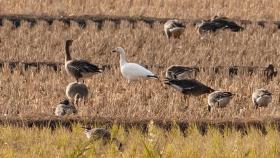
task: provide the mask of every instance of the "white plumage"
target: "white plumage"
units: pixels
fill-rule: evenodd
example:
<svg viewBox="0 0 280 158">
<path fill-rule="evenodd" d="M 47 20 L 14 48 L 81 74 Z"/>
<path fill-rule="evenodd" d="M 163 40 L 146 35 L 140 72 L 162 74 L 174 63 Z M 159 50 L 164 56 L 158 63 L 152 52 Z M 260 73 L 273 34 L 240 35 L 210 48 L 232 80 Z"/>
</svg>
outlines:
<svg viewBox="0 0 280 158">
<path fill-rule="evenodd" d="M 112 51 L 114 52 L 118 52 L 120 55 L 120 67 L 122 76 L 126 78 L 128 81 L 129 82 L 141 79 L 142 78 L 159 78 L 156 75 L 149 70 L 138 64 L 134 63 L 128 63 L 125 56 L 125 52 L 123 48 L 119 47 L 118 47 Z"/>
</svg>

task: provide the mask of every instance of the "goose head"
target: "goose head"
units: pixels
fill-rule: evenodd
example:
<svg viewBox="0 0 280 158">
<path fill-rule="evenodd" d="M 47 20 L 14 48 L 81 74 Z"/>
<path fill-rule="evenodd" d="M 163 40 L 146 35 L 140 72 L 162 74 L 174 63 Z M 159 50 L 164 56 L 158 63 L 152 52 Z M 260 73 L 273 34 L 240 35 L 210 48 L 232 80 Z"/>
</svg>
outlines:
<svg viewBox="0 0 280 158">
<path fill-rule="evenodd" d="M 117 53 L 124 54 L 125 51 L 124 50 L 122 47 L 118 47 L 113 50 L 111 51 L 115 53 L 116 52 Z"/>
<path fill-rule="evenodd" d="M 66 46 L 71 46 L 73 42 L 73 40 L 66 40 Z"/>
</svg>

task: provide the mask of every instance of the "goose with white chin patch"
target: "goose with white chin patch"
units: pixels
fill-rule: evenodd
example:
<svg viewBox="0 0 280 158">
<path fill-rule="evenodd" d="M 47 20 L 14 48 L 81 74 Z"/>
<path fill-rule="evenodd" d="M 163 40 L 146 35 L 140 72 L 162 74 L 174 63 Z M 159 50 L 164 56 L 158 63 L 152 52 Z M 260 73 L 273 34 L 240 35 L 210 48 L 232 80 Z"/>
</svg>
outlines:
<svg viewBox="0 0 280 158">
<path fill-rule="evenodd" d="M 126 78 L 130 84 L 131 81 L 135 81 L 144 78 L 154 78 L 158 79 L 158 78 L 154 73 L 140 65 L 136 63 L 128 63 L 125 56 L 125 52 L 123 48 L 119 47 L 117 47 L 111 52 L 116 52 L 120 54 L 120 67 L 122 76 Z"/>
</svg>

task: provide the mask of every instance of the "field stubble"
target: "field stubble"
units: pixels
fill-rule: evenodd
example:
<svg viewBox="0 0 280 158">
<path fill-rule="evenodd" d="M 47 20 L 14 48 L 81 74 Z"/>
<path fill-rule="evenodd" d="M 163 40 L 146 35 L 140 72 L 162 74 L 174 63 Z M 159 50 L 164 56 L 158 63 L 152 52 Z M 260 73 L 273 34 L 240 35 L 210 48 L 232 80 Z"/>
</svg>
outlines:
<svg viewBox="0 0 280 158">
<path fill-rule="evenodd" d="M 86 0 L 63 0 L 59 1 L 47 0 L 37 2 L 29 0 L 10 0 L 12 1 L 0 0 L 0 14 L 31 14 L 42 15 L 46 14 L 51 15 L 98 15 L 96 14 L 105 15 L 132 16 L 148 16 L 155 17 L 178 18 L 189 19 L 210 17 L 217 14 L 228 16 L 234 18 L 256 20 L 278 20 L 280 13 L 277 11 L 280 7 L 280 1 L 258 0 L 250 0 L 244 1 L 238 0 L 234 1 L 220 0 L 200 0 L 196 1 L 192 0 L 120 0 L 117 1 L 113 0 L 107 0 L 102 3 L 98 1 Z"/>
<path fill-rule="evenodd" d="M 90 60 L 95 63 L 119 65 L 119 55 L 110 52 L 114 48 L 121 45 L 125 48 L 128 60 L 150 65 L 163 65 L 167 67 L 172 64 L 179 64 L 193 66 L 230 66 L 234 65 L 245 66 L 267 66 L 270 62 L 278 67 L 279 60 L 279 32 L 273 27 L 261 28 L 257 26 L 248 26 L 245 31 L 238 33 L 223 31 L 214 34 L 198 35 L 194 27 L 188 27 L 180 40 L 167 40 L 162 32 L 162 25 L 156 24 L 152 30 L 146 23 L 138 23 L 133 30 L 128 22 L 122 22 L 117 30 L 112 22 L 105 22 L 104 27 L 101 31 L 93 24 L 88 26 L 84 29 L 80 29 L 78 25 L 74 23 L 69 28 L 61 22 L 55 22 L 50 28 L 44 21 L 30 29 L 27 22 L 17 29 L 13 29 L 10 22 L 6 21 L 0 31 L 0 60 L 30 61 L 43 61 L 64 62 L 64 45 L 66 39 L 74 39 L 72 56 Z M 217 113 L 208 113 L 206 108 L 207 102 L 206 96 L 190 99 L 191 104 L 188 109 L 183 108 L 186 104 L 181 94 L 155 80 L 137 82 L 129 85 L 121 75 L 118 66 L 85 81 L 90 89 L 90 96 L 86 105 L 79 105 L 79 115 L 90 116 L 114 117 L 124 119 L 152 119 L 183 120 L 205 118 L 212 118 L 259 117 L 257 112 L 252 108 L 251 93 L 255 88 L 264 87 L 270 90 L 274 93 L 272 105 L 262 111 L 261 117 L 274 116 L 279 116 L 279 90 L 277 86 L 279 82 L 278 76 L 271 82 L 267 86 L 261 73 L 255 73 L 251 76 L 245 73 L 231 78 L 224 72 L 218 75 L 207 71 L 198 74 L 197 79 L 215 89 L 224 89 L 237 94 L 228 107 Z M 53 109 L 60 100 L 65 97 L 64 93 L 66 85 L 74 80 L 68 77 L 64 71 L 54 72 L 46 67 L 39 71 L 31 70 L 24 72 L 17 70 L 12 73 L 5 67 L 1 72 L 0 84 L 1 90 L 0 102 L 2 106 L 0 113 L 10 115 L 53 114 Z M 162 80 L 164 75 L 164 69 L 154 67 L 153 71 L 160 75 Z"/>
</svg>

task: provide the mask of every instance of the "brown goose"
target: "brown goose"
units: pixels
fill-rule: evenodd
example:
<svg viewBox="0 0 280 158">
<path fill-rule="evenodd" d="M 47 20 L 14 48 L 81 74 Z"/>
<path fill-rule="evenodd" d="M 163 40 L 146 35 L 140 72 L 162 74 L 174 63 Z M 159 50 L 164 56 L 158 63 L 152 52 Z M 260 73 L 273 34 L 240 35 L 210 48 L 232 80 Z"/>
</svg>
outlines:
<svg viewBox="0 0 280 158">
<path fill-rule="evenodd" d="M 66 41 L 65 50 L 65 69 L 68 75 L 74 76 L 73 77 L 76 79 L 77 83 L 80 78 L 85 78 L 90 77 L 95 74 L 101 73 L 103 71 L 95 65 L 85 60 L 81 59 L 72 59 L 70 53 L 70 47 L 72 44 L 73 40 L 68 40 Z"/>
<path fill-rule="evenodd" d="M 273 80 L 273 78 L 277 76 L 277 69 L 271 64 L 270 63 L 266 69 L 265 67 L 264 73 L 266 77 L 267 81 L 272 80 Z"/>
<path fill-rule="evenodd" d="M 199 96 L 205 94 L 210 93 L 214 91 L 215 90 L 211 88 L 198 81 L 194 79 L 185 79 L 181 80 L 173 79 L 166 78 L 164 81 L 165 84 L 169 85 L 182 93 L 186 95 L 190 95 Z"/>
<path fill-rule="evenodd" d="M 271 104 L 272 98 L 272 93 L 265 89 L 258 89 L 254 91 L 252 95 L 252 100 L 256 109 L 258 109 L 260 107 L 267 107 L 270 102 Z"/>
<path fill-rule="evenodd" d="M 166 78 L 177 79 L 185 79 L 194 78 L 197 74 L 199 71 L 199 69 L 194 67 L 188 67 L 180 65 L 171 65 L 171 66 L 167 68 L 165 76 Z"/>
<path fill-rule="evenodd" d="M 64 99 L 64 100 L 60 102 L 57 106 L 55 110 L 55 115 L 58 116 L 62 116 L 66 115 L 75 114 L 77 113 L 77 110 L 74 105 L 70 102 L 69 101 L 68 99 Z"/>
<path fill-rule="evenodd" d="M 103 140 L 105 144 L 106 143 L 107 143 L 111 141 L 113 142 L 111 143 L 114 143 L 118 148 L 120 151 L 122 148 L 122 144 L 117 138 L 113 138 L 112 139 L 111 134 L 107 129 L 103 128 L 91 128 L 93 127 L 86 125 L 88 126 L 82 127 L 86 130 L 84 132 L 86 136 L 88 139 L 99 140 Z"/>
<path fill-rule="evenodd" d="M 208 96 L 208 111 L 211 111 L 212 106 L 213 107 L 222 108 L 227 107 L 225 106 L 229 103 L 231 99 L 234 94 L 230 92 L 224 91 L 215 91 L 211 93 Z"/>
<path fill-rule="evenodd" d="M 186 27 L 183 23 L 183 22 L 180 21 L 176 19 L 172 20 L 168 20 L 164 25 L 164 31 L 167 38 L 169 39 L 173 36 L 175 38 L 180 38 L 181 34 L 182 34 Z"/>
<path fill-rule="evenodd" d="M 214 16 L 212 19 L 208 20 L 202 20 L 202 22 L 201 23 L 197 25 L 198 31 L 200 34 L 204 32 L 215 32 L 220 29 L 228 29 L 234 32 L 238 32 L 244 30 L 244 28 L 240 26 L 233 21 L 225 17 Z"/>
<path fill-rule="evenodd" d="M 73 102 L 75 102 L 76 106 L 78 105 L 79 100 L 83 100 L 83 101 L 85 105 L 85 102 L 88 96 L 89 90 L 88 92 L 88 88 L 84 83 L 76 82 L 72 82 L 68 84 L 65 91 L 67 98 Z"/>
<path fill-rule="evenodd" d="M 186 96 L 199 96 L 205 94 L 210 93 L 214 91 L 215 90 L 211 88 L 198 81 L 194 79 L 181 79 L 183 80 L 171 79 L 167 78 L 164 80 L 164 84 L 166 84 L 174 88 L 179 91 L 183 94 L 184 94 L 184 99 L 186 99 Z M 189 104 L 189 97 L 188 99 L 188 106 Z"/>
</svg>

